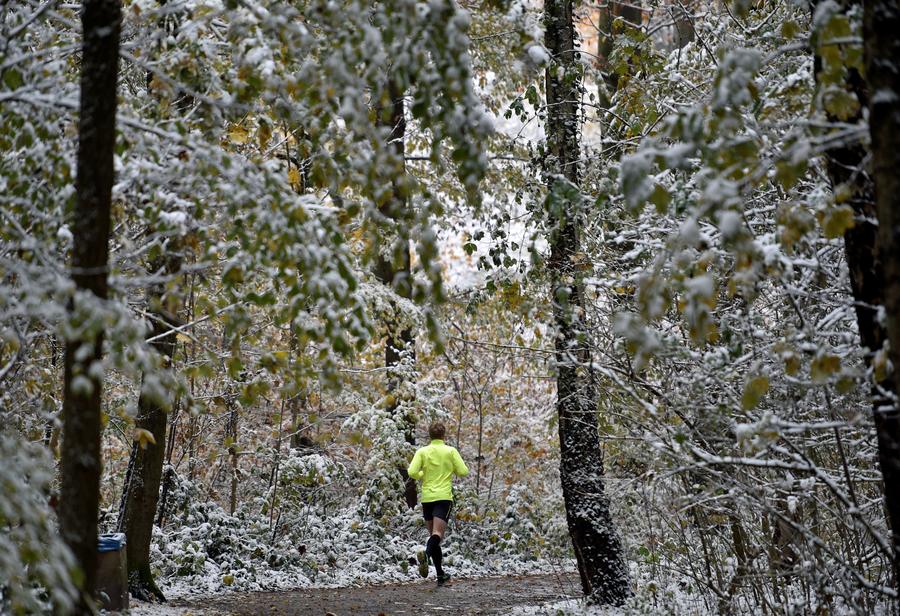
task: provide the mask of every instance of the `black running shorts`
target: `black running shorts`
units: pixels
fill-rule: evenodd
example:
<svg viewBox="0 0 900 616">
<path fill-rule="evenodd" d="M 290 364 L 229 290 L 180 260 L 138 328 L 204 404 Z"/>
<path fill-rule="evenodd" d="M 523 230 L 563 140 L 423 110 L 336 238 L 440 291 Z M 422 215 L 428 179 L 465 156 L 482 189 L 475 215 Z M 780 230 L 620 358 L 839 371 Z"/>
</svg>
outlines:
<svg viewBox="0 0 900 616">
<path fill-rule="evenodd" d="M 439 501 L 427 502 L 423 502 L 422 505 L 423 516 L 425 520 L 431 520 L 435 517 L 439 518 L 446 522 L 448 521 L 450 511 L 453 504 L 453 500 L 437 500 Z"/>
</svg>

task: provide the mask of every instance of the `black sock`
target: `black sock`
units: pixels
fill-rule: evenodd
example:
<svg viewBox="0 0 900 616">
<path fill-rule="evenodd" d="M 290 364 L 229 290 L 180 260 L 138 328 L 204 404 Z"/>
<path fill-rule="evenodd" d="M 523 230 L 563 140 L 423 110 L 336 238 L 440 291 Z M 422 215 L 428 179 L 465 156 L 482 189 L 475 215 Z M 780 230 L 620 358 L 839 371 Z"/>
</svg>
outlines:
<svg viewBox="0 0 900 616">
<path fill-rule="evenodd" d="M 434 533 L 429 539 L 427 545 L 426 550 L 432 561 L 435 567 L 436 572 L 438 576 L 443 576 L 442 561 L 442 553 L 440 545 L 441 537 Z"/>
</svg>

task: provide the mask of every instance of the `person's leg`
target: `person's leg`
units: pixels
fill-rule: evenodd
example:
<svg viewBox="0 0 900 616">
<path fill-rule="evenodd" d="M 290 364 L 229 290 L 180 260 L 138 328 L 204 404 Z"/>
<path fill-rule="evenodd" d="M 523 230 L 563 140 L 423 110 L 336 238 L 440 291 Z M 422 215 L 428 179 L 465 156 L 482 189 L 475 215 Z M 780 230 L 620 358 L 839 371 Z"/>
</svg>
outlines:
<svg viewBox="0 0 900 616">
<path fill-rule="evenodd" d="M 444 574 L 442 566 L 442 552 L 440 544 L 442 538 L 441 535 L 436 534 L 432 534 L 429 539 L 426 549 L 426 553 L 434 565 L 439 580 Z"/>
<path fill-rule="evenodd" d="M 421 577 L 426 578 L 428 577 L 429 567 L 429 543 L 425 550 L 417 552 L 418 567 L 419 573 Z M 426 522 L 430 537 L 434 522 L 433 513 L 434 503 L 422 503 L 423 517 Z"/>
<path fill-rule="evenodd" d="M 442 519 L 437 516 L 430 521 L 429 526 L 429 536 L 436 534 L 443 538 L 446 528 L 447 524 L 446 520 Z"/>
<path fill-rule="evenodd" d="M 445 575 L 442 566 L 442 555 L 441 542 L 445 533 L 450 509 L 452 506 L 452 501 L 440 501 L 435 504 L 433 511 L 433 521 L 431 534 L 426 551 L 431 559 L 435 567 L 439 584 L 443 583 L 450 577 Z"/>
</svg>

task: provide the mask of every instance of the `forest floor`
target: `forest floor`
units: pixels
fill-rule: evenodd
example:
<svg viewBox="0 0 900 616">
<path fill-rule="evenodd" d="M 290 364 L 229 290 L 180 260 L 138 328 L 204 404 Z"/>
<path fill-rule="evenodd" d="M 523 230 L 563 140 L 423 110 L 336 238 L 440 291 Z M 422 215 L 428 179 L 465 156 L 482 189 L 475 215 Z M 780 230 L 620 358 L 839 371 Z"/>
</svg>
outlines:
<svg viewBox="0 0 900 616">
<path fill-rule="evenodd" d="M 138 616 L 166 615 L 197 616 L 259 616 L 266 614 L 281 616 L 323 616 L 329 613 L 339 616 L 391 616 L 440 612 L 450 615 L 474 615 L 507 614 L 515 607 L 535 607 L 562 599 L 577 598 L 580 594 L 580 583 L 576 574 L 563 573 L 482 578 L 454 579 L 450 586 L 438 588 L 432 578 L 421 582 L 360 587 L 327 588 L 238 593 L 228 593 L 212 597 L 177 599 L 165 607 L 142 604 L 133 607 L 131 614 Z"/>
</svg>

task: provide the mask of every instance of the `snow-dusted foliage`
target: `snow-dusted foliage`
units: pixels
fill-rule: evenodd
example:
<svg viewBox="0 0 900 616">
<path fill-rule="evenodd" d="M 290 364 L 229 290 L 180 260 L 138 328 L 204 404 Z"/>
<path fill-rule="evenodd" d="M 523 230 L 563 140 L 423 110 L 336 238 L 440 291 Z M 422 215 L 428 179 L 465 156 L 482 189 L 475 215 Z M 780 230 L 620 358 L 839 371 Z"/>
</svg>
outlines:
<svg viewBox="0 0 900 616">
<path fill-rule="evenodd" d="M 813 55 L 800 42 L 806 37 L 853 57 L 840 43 L 824 42 L 851 33 L 846 14 L 818 15 L 809 33 L 807 9 L 785 2 L 752 8 L 723 21 L 714 9 L 696 16 L 696 41 L 658 60 L 661 70 L 635 90 L 621 90 L 616 107 L 622 126 L 655 126 L 637 149 L 596 175 L 604 209 L 598 218 L 598 253 L 606 255 L 604 266 L 597 267 L 595 317 L 614 337 L 599 342 L 611 355 L 599 367 L 609 385 L 621 393 L 600 404 L 615 431 L 639 438 L 655 455 L 623 445 L 614 449 L 628 473 L 644 478 L 645 486 L 626 501 L 654 512 L 635 528 L 638 556 L 652 568 L 673 562 L 694 588 L 710 592 L 708 603 L 720 610 L 758 610 L 762 601 L 782 612 L 822 609 L 863 614 L 895 594 L 890 583 L 891 548 L 884 522 L 870 399 L 874 375 L 864 362 L 843 251 L 844 232 L 854 224 L 853 213 L 826 179 L 825 155 L 843 140 L 859 140 L 864 126 L 829 124 L 820 108 L 824 97 L 841 85 L 813 82 Z M 664 109 L 669 100 L 692 101 L 671 112 Z"/>
<path fill-rule="evenodd" d="M 74 597 L 71 556 L 56 534 L 53 463 L 60 445 L 62 353 L 67 341 L 103 329 L 104 454 L 102 523 L 113 528 L 131 444 L 154 445 L 133 423 L 141 390 L 170 414 L 152 563 L 161 586 L 176 593 L 412 580 L 425 525 L 403 500 L 403 473 L 430 420 L 441 419 L 472 472 L 458 484 L 445 562 L 456 575 L 571 568 L 558 465 L 554 304 L 563 288 L 583 289 L 583 304 L 570 316 L 585 325 L 573 339 L 591 365 L 572 366 L 597 395 L 579 400 L 587 413 L 596 410 L 612 519 L 621 532 L 634 596 L 620 613 L 877 614 L 896 600 L 872 397 L 892 369 L 886 348 L 868 348 L 857 324 L 864 311 L 883 329 L 885 312 L 856 296 L 860 268 L 848 254 L 847 235 L 876 222 L 857 207 L 870 185 L 861 5 L 850 0 L 739 2 L 653 0 L 577 4 L 579 57 L 553 79 L 578 81 L 570 176 L 578 181 L 548 182 L 561 171 L 546 137 L 545 71 L 559 61 L 542 42 L 541 8 L 529 2 L 461 4 L 452 0 L 124 0 L 108 300 L 75 294 L 70 272 L 81 35 L 79 2 L 26 0 L 0 3 L 0 482 L 0 612 L 65 612 Z M 556 289 L 550 292 L 550 247 L 572 214 L 579 226 Z M 178 341 L 170 362 L 151 347 L 161 336 Z M 406 337 L 395 363 L 386 360 L 384 343 Z M 403 279 L 409 257 L 409 279 L 375 280 L 380 263 Z M 608 613 L 582 606 L 558 605 L 562 613 Z"/>
<path fill-rule="evenodd" d="M 585 84 L 583 94 L 583 250 L 572 258 L 584 272 L 593 362 L 599 381 L 598 410 L 615 520 L 623 525 L 639 604 L 650 592 L 656 602 L 673 583 L 694 599 L 675 602 L 685 611 L 788 613 L 820 609 L 866 614 L 892 601 L 891 543 L 885 520 L 871 394 L 888 369 L 885 350 L 863 348 L 857 328 L 857 310 L 845 256 L 845 232 L 873 221 L 853 211 L 854 189 L 866 176 L 866 160 L 845 168 L 846 182 L 831 182 L 828 157 L 839 147 L 866 148 L 867 130 L 856 90 L 862 60 L 861 9 L 842 2 L 800 3 L 611 3 L 609 28 L 603 25 L 603 7 L 580 12 Z M 532 172 L 517 182 L 515 225 L 535 232 L 511 234 L 511 208 L 497 207 L 471 242 L 498 287 L 508 287 L 510 270 L 531 289 L 542 288 L 548 252 L 534 237 L 554 233 L 537 217 L 524 221 L 547 198 L 538 176 L 550 164 L 540 136 L 526 131 L 546 113 L 538 82 L 515 98 L 506 117 L 520 121 L 511 131 Z M 631 4 L 643 7 L 637 19 L 618 16 Z M 550 300 L 531 296 L 537 315 Z M 473 243 L 487 233 L 490 247 Z"/>
<path fill-rule="evenodd" d="M 242 590 L 349 585 L 419 580 L 414 565 L 416 552 L 422 548 L 424 533 L 415 512 L 394 519 L 390 530 L 374 519 L 360 518 L 354 508 L 323 509 L 316 505 L 300 507 L 291 524 L 273 540 L 267 521 L 246 507 L 231 515 L 213 504 L 194 505 L 190 514 L 183 518 L 184 526 L 175 525 L 155 535 L 153 557 L 161 582 L 176 595 L 215 592 L 227 589 Z M 513 569 L 521 573 L 546 571 L 569 566 L 549 546 L 535 547 L 532 551 L 511 549 L 500 524 L 460 522 L 458 531 L 451 532 L 444 545 L 445 565 L 461 576 L 498 574 Z M 484 538 L 471 537 L 472 530 L 484 534 Z"/>
<path fill-rule="evenodd" d="M 72 607 L 76 597 L 76 590 L 72 581 L 75 564 L 71 554 L 59 535 L 50 505 L 54 478 L 53 465 L 44 445 L 24 442 L 19 434 L 4 430 L 0 435 L 0 487 L 2 494 L 0 501 L 0 597 L 0 612 L 14 614 L 31 614 L 45 612 L 64 613 Z"/>
</svg>

